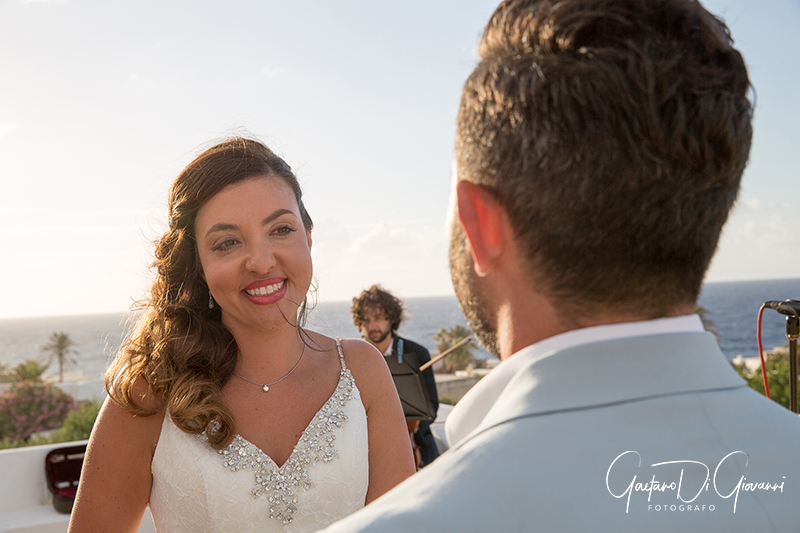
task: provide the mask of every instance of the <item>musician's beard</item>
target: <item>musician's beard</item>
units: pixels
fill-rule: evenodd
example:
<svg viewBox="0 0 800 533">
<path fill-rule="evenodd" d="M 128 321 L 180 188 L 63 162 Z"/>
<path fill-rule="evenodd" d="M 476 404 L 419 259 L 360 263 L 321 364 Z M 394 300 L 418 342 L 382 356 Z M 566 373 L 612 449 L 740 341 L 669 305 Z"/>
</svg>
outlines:
<svg viewBox="0 0 800 533">
<path fill-rule="evenodd" d="M 382 330 L 372 330 L 367 333 L 367 339 L 374 345 L 379 345 L 392 333 L 390 328 L 384 331 Z"/>
<path fill-rule="evenodd" d="M 465 235 L 459 223 L 455 219 L 451 226 L 449 254 L 450 270 L 452 283 L 461 308 L 471 327 L 481 344 L 499 359 L 500 353 L 496 338 L 497 326 L 495 318 L 491 315 L 486 299 L 482 293 L 479 281 L 474 270 L 474 264 Z"/>
</svg>

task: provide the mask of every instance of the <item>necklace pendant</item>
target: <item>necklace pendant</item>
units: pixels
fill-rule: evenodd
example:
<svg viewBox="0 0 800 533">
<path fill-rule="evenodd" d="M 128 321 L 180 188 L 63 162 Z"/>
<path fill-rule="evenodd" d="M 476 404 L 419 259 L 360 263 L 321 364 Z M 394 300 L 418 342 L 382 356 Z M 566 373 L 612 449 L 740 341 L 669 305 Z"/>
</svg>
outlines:
<svg viewBox="0 0 800 533">
<path fill-rule="evenodd" d="M 269 391 L 269 387 L 266 385 L 263 386 L 263 391 L 266 392 L 268 392 Z"/>
</svg>

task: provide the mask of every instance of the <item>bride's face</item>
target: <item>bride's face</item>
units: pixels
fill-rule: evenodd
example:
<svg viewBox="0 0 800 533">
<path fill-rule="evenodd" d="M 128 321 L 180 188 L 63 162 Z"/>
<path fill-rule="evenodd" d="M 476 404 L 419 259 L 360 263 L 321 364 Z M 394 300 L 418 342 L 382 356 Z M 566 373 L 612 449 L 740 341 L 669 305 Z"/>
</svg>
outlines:
<svg viewBox="0 0 800 533">
<path fill-rule="evenodd" d="M 205 280 L 217 305 L 221 307 L 222 321 L 233 333 L 253 328 L 273 329 L 296 321 L 297 310 L 309 290 L 312 274 L 311 237 L 304 227 L 295 197 L 289 186 L 279 177 L 264 176 L 252 178 L 227 187 L 214 196 L 199 209 L 195 224 L 195 231 L 199 258 Z"/>
</svg>

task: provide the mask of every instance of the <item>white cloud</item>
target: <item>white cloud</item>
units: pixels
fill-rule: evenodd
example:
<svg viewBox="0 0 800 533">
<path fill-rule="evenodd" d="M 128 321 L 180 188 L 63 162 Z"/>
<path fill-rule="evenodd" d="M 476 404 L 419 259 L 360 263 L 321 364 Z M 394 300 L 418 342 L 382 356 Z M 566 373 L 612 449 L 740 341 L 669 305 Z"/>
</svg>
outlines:
<svg viewBox="0 0 800 533">
<path fill-rule="evenodd" d="M 10 215 L 27 214 L 31 211 L 23 208 L 5 207 L 0 206 L 0 216 L 5 215 Z"/>
<path fill-rule="evenodd" d="M 795 246 L 800 245 L 800 235 L 798 235 L 796 222 L 780 215 L 776 215 L 770 220 L 769 229 L 763 237 L 768 244 L 779 247 L 788 246 Z"/>
<path fill-rule="evenodd" d="M 368 225 L 346 226 L 337 220 L 319 220 L 314 233 L 313 253 L 315 273 L 320 285 L 319 294 L 321 300 L 347 300 L 374 283 L 380 283 L 402 297 L 407 297 L 449 294 L 451 290 L 447 260 L 447 233 L 440 227 L 433 228 L 415 221 L 393 222 L 379 221 Z"/>
<path fill-rule="evenodd" d="M 274 67 L 266 66 L 262 68 L 262 74 L 270 78 L 274 78 L 279 76 L 285 73 L 286 69 L 282 67 Z"/>
<path fill-rule="evenodd" d="M 724 229 L 722 242 L 734 245 L 737 249 L 757 251 L 766 253 L 770 250 L 787 246 L 795 246 L 800 245 L 800 235 L 796 230 L 796 225 L 785 216 L 777 213 L 771 216 L 767 213 L 762 213 L 757 218 L 744 220 L 735 220 Z"/>
<path fill-rule="evenodd" d="M 17 127 L 15 124 L 5 123 L 0 123 L 0 138 L 2 138 L 5 134 L 10 133 L 17 129 Z"/>
<path fill-rule="evenodd" d="M 61 224 L 44 224 L 40 225 L 16 225 L 4 228 L 0 228 L 0 234 L 8 235 L 27 236 L 34 236 L 38 235 L 51 237 L 57 235 L 65 236 L 94 235 L 118 235 L 125 232 L 130 233 L 138 233 L 140 230 L 139 226 L 132 224 L 122 224 L 112 225 L 108 224 L 98 225 L 79 225 L 75 224 L 71 225 Z"/>
<path fill-rule="evenodd" d="M 736 210 L 744 212 L 766 211 L 787 209 L 791 207 L 789 203 L 781 202 L 765 202 L 756 197 L 744 199 L 739 201 L 736 206 Z"/>
<path fill-rule="evenodd" d="M 105 209 L 96 211 L 80 212 L 74 214 L 75 217 L 80 218 L 98 218 L 107 217 L 112 218 L 116 217 L 123 218 L 135 218 L 142 217 L 148 214 L 147 210 L 127 208 L 117 208 L 115 209 Z"/>
<path fill-rule="evenodd" d="M 0 205 L 0 216 L 3 222 L 0 226 L 0 235 L 39 235 L 43 236 L 77 234 L 97 234 L 104 235 L 120 231 L 129 232 L 135 230 L 141 233 L 147 228 L 142 226 L 147 222 L 147 212 L 142 210 L 129 208 L 110 208 L 93 211 L 74 212 L 65 210 L 54 212 L 48 209 L 38 208 L 22 208 Z"/>
<path fill-rule="evenodd" d="M 797 277 L 797 266 L 800 262 L 800 235 L 790 217 L 783 214 L 758 209 L 754 211 L 742 211 L 733 216 L 723 231 L 722 237 L 707 276 L 710 281 L 793 278 Z"/>
<path fill-rule="evenodd" d="M 10 244 L 0 264 L 0 292 L 4 299 L 4 305 L 0 312 L 0 317 L 75 314 L 120 311 L 128 308 L 132 297 L 137 298 L 145 293 L 147 266 L 152 261 L 151 250 L 137 225 L 81 224 L 72 219 L 65 219 L 63 223 L 28 224 L 14 220 L 12 225 L 0 225 L 0 237 Z"/>
</svg>

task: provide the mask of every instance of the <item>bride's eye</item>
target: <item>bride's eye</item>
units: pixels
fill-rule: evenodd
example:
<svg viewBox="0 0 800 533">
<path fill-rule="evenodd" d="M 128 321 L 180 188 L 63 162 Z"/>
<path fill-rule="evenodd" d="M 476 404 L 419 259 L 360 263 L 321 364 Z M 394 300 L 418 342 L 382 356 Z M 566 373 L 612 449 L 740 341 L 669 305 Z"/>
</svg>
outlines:
<svg viewBox="0 0 800 533">
<path fill-rule="evenodd" d="M 273 234 L 277 234 L 279 236 L 284 236 L 289 235 L 297 231 L 295 227 L 289 224 L 285 224 L 280 226 L 273 230 Z"/>
<path fill-rule="evenodd" d="M 214 251 L 226 251 L 232 248 L 236 243 L 235 239 L 230 238 L 222 241 L 215 245 L 212 249 Z"/>
</svg>

